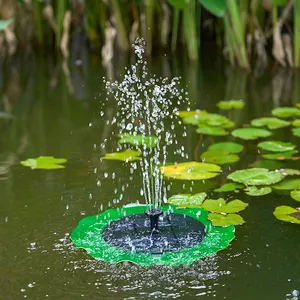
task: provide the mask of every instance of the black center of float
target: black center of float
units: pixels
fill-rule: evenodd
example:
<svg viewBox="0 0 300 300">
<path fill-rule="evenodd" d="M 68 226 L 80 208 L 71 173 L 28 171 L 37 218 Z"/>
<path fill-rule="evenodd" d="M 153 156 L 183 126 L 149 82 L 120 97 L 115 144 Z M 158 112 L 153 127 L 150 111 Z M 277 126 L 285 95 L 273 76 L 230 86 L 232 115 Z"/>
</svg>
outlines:
<svg viewBox="0 0 300 300">
<path fill-rule="evenodd" d="M 144 213 L 126 216 L 111 222 L 104 230 L 102 234 L 104 241 L 125 251 L 135 251 L 139 253 L 144 253 L 161 254 L 165 252 L 172 252 L 189 247 L 197 246 L 202 241 L 205 236 L 205 226 L 200 222 L 194 218 L 183 214 L 177 214 L 173 213 L 160 215 L 158 222 L 158 230 L 151 230 L 150 218 Z"/>
</svg>

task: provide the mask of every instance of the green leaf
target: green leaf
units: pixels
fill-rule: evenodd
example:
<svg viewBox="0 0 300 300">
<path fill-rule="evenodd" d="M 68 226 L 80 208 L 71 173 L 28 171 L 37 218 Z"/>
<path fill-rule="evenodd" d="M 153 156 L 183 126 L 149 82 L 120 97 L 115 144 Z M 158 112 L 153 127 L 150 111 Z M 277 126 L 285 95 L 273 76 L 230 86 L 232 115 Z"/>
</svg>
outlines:
<svg viewBox="0 0 300 300">
<path fill-rule="evenodd" d="M 167 0 L 170 5 L 178 9 L 184 9 L 188 7 L 188 1 L 186 0 Z"/>
<path fill-rule="evenodd" d="M 202 209 L 203 208 L 208 211 L 214 213 L 235 213 L 244 210 L 248 205 L 248 204 L 243 202 L 240 200 L 236 199 L 231 201 L 227 203 L 226 202 L 223 198 L 220 198 L 216 200 L 211 199 L 205 200 L 202 205 Z"/>
<path fill-rule="evenodd" d="M 226 164 L 233 163 L 239 161 L 239 156 L 238 156 L 235 154 L 231 154 L 226 151 L 216 150 L 210 150 L 201 154 L 201 159 L 205 162 L 213 163 L 218 164 Z"/>
<path fill-rule="evenodd" d="M 273 117 L 267 117 L 263 118 L 255 119 L 251 121 L 251 125 L 254 126 L 258 127 L 267 126 L 270 130 L 282 128 L 286 127 L 290 125 L 290 122 L 286 121 Z"/>
<path fill-rule="evenodd" d="M 199 0 L 200 3 L 210 12 L 214 15 L 218 17 L 222 17 L 225 15 L 226 9 L 226 4 L 225 0 Z"/>
<path fill-rule="evenodd" d="M 293 107 L 279 107 L 274 109 L 273 108 L 272 113 L 273 115 L 280 118 L 287 118 L 300 116 L 300 109 Z"/>
<path fill-rule="evenodd" d="M 139 146 L 144 145 L 148 148 L 154 148 L 157 144 L 157 137 L 151 136 L 134 135 L 128 134 L 122 134 L 118 135 L 120 138 L 119 143 L 121 144 L 128 143 L 130 144 Z"/>
<path fill-rule="evenodd" d="M 299 188 L 300 188 L 300 179 L 286 179 L 281 182 L 271 186 L 273 189 L 282 190 L 293 190 Z"/>
<path fill-rule="evenodd" d="M 244 146 L 240 144 L 232 142 L 219 142 L 221 143 L 216 143 L 210 146 L 209 146 L 208 150 L 218 150 L 227 151 L 228 153 L 232 153 L 234 154 L 242 152 L 244 148 Z"/>
<path fill-rule="evenodd" d="M 283 152 L 267 154 L 263 154 L 262 157 L 268 159 L 281 160 L 285 160 L 289 159 L 296 160 L 299 158 L 297 157 L 292 156 L 297 153 L 299 152 L 297 150 L 293 150 L 291 151 Z"/>
<path fill-rule="evenodd" d="M 232 134 L 235 137 L 240 138 L 246 140 L 254 140 L 260 138 L 268 137 L 272 135 L 273 134 L 269 131 L 264 129 L 252 128 L 241 128 L 233 131 Z"/>
<path fill-rule="evenodd" d="M 110 160 L 118 160 L 128 162 L 139 160 L 140 160 L 141 151 L 130 150 L 128 149 L 126 150 L 121 152 L 111 153 L 107 153 L 103 158 L 103 159 Z"/>
<path fill-rule="evenodd" d="M 231 120 L 226 117 L 219 114 L 205 113 L 207 114 L 199 114 L 198 117 L 198 123 L 199 127 L 203 126 L 204 127 L 208 126 L 209 127 L 214 127 L 231 128 L 235 125 L 234 124 Z"/>
<path fill-rule="evenodd" d="M 294 175 L 300 175 L 300 170 L 292 169 L 280 169 L 279 171 L 283 176 Z"/>
<path fill-rule="evenodd" d="M 225 129 L 217 127 L 201 127 L 196 130 L 197 133 L 205 135 L 220 136 L 227 136 L 229 134 Z"/>
<path fill-rule="evenodd" d="M 13 20 L 14 19 L 9 19 L 7 20 L 0 20 L 0 31 L 6 29 L 10 24 Z"/>
<path fill-rule="evenodd" d="M 242 100 L 230 100 L 228 101 L 220 101 L 217 103 L 217 107 L 223 110 L 231 110 L 235 109 L 239 110 L 244 108 L 245 104 Z"/>
<path fill-rule="evenodd" d="M 244 185 L 242 184 L 231 182 L 233 183 L 227 183 L 223 185 L 219 188 L 214 190 L 214 192 L 223 192 L 236 191 L 240 189 L 244 188 Z"/>
<path fill-rule="evenodd" d="M 284 178 L 283 175 L 278 172 L 272 171 L 267 170 L 269 169 L 259 168 L 248 168 L 250 169 L 245 169 L 236 171 L 228 175 L 227 178 L 232 180 L 236 182 L 242 183 L 246 185 L 270 185 L 276 183 L 280 181 Z"/>
<path fill-rule="evenodd" d="M 207 195 L 206 193 L 200 193 L 192 195 L 190 194 L 180 194 L 171 196 L 167 201 L 170 204 L 176 205 L 180 207 L 181 208 L 193 208 L 200 207 Z"/>
<path fill-rule="evenodd" d="M 291 191 L 290 196 L 291 194 L 291 197 L 297 201 L 300 201 L 300 190 L 295 190 Z"/>
<path fill-rule="evenodd" d="M 242 217 L 236 214 L 229 214 L 225 215 L 214 213 L 210 213 L 209 215 L 208 213 L 208 218 L 212 223 L 215 226 L 222 226 L 237 225 L 241 225 L 245 222 Z"/>
<path fill-rule="evenodd" d="M 244 190 L 247 195 L 254 196 L 261 196 L 266 195 L 272 192 L 272 189 L 269 187 L 264 187 L 258 188 L 255 186 L 250 186 Z"/>
<path fill-rule="evenodd" d="M 288 0 L 270 0 L 273 5 L 276 6 L 283 6 L 287 4 L 288 2 Z"/>
<path fill-rule="evenodd" d="M 289 206 L 278 206 L 273 213 L 276 218 L 282 221 L 287 222 L 293 223 L 300 224 L 299 210 L 296 209 Z"/>
<path fill-rule="evenodd" d="M 203 113 L 207 113 L 206 111 L 202 110 L 196 110 L 192 111 L 178 111 L 177 114 L 179 117 L 184 118 L 192 116 Z"/>
<path fill-rule="evenodd" d="M 300 119 L 297 119 L 292 122 L 292 126 L 296 127 L 300 127 Z"/>
<path fill-rule="evenodd" d="M 293 128 L 292 131 L 294 136 L 299 137 L 300 137 L 300 128 Z"/>
<path fill-rule="evenodd" d="M 24 161 L 19 162 L 24 166 L 29 167 L 32 169 L 60 169 L 65 168 L 65 166 L 61 165 L 67 162 L 67 160 L 63 158 L 55 158 L 52 156 L 41 156 L 37 158 L 30 158 Z"/>
<path fill-rule="evenodd" d="M 217 176 L 221 170 L 221 169 L 218 165 L 206 163 L 196 162 L 188 162 L 184 163 L 180 163 L 175 165 L 170 165 L 161 167 L 161 170 L 165 177 L 169 177 L 174 179 L 187 180 L 202 180 L 212 178 Z"/>
<path fill-rule="evenodd" d="M 294 150 L 296 147 L 296 145 L 292 145 L 294 144 L 288 142 L 272 141 L 265 141 L 258 144 L 258 147 L 265 150 L 275 152 L 284 152 Z"/>
</svg>

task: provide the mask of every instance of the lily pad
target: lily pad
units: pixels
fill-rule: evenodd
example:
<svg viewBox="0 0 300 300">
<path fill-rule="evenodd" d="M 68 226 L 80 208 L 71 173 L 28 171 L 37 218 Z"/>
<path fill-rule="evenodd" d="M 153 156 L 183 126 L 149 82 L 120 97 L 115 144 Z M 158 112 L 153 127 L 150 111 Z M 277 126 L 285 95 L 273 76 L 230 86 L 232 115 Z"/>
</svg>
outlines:
<svg viewBox="0 0 300 300">
<path fill-rule="evenodd" d="M 291 151 L 283 152 L 267 154 L 263 154 L 262 157 L 267 159 L 280 160 L 289 160 L 287 159 L 297 160 L 300 158 L 293 155 L 299 152 L 297 150 L 293 150 Z"/>
<path fill-rule="evenodd" d="M 198 125 L 199 123 L 199 116 L 203 114 L 205 114 L 207 113 L 202 111 L 198 113 L 193 113 L 193 114 L 191 113 L 189 114 L 185 117 L 183 117 L 183 123 L 193 125 Z"/>
<path fill-rule="evenodd" d="M 273 213 L 276 218 L 282 221 L 287 222 L 293 223 L 300 224 L 300 214 L 299 210 L 296 209 L 289 206 L 278 206 Z"/>
<path fill-rule="evenodd" d="M 255 186 L 250 186 L 248 187 L 244 190 L 247 195 L 252 196 L 261 196 L 266 195 L 272 192 L 272 189 L 269 187 L 264 187 L 258 188 Z"/>
<path fill-rule="evenodd" d="M 250 166 L 256 168 L 265 168 L 271 170 L 276 170 L 281 168 L 282 167 L 282 163 L 280 161 L 272 160 L 258 160 L 251 164 Z"/>
<path fill-rule="evenodd" d="M 194 110 L 192 111 L 178 111 L 177 114 L 179 117 L 184 118 L 191 116 L 192 116 L 202 113 L 207 113 L 206 111 L 202 110 Z"/>
<path fill-rule="evenodd" d="M 140 151 L 131 150 L 127 149 L 127 150 L 121 152 L 111 153 L 107 153 L 103 158 L 103 159 L 110 160 L 118 160 L 127 162 L 136 161 L 142 159 L 138 156 L 142 155 Z"/>
<path fill-rule="evenodd" d="M 271 186 L 273 187 L 271 188 L 278 190 L 292 190 L 300 188 L 300 179 L 286 179 L 282 181 L 281 182 Z"/>
<path fill-rule="evenodd" d="M 212 223 L 215 226 L 222 226 L 237 225 L 241 225 L 245 222 L 241 216 L 237 214 L 230 214 L 224 215 L 216 213 L 210 213 L 209 215 L 208 213 L 208 218 Z"/>
<path fill-rule="evenodd" d="M 300 190 L 292 190 L 290 194 L 293 199 L 297 201 L 300 201 Z"/>
<path fill-rule="evenodd" d="M 216 200 L 211 199 L 205 200 L 202 205 L 202 209 L 203 208 L 208 211 L 214 213 L 235 213 L 244 210 L 248 205 L 248 204 L 243 202 L 243 201 L 236 199 L 231 201 L 227 203 L 226 202 L 223 198 L 220 198 Z"/>
<path fill-rule="evenodd" d="M 244 146 L 238 143 L 232 142 L 219 142 L 221 143 L 216 143 L 210 146 L 209 146 L 208 150 L 218 150 L 227 151 L 228 153 L 232 153 L 234 154 L 242 152 L 244 148 Z"/>
<path fill-rule="evenodd" d="M 221 168 L 217 165 L 208 163 L 194 162 L 188 162 L 184 163 L 180 163 L 175 165 L 170 165 L 161 167 L 161 170 L 165 177 L 169 177 L 174 179 L 185 180 L 202 180 L 212 178 L 217 176 L 221 170 Z"/>
<path fill-rule="evenodd" d="M 296 127 L 300 127 L 300 119 L 297 119 L 292 122 L 292 126 Z"/>
<path fill-rule="evenodd" d="M 242 183 L 246 185 L 270 185 L 276 183 L 280 181 L 284 178 L 282 174 L 278 172 L 272 171 L 267 170 L 269 169 L 259 168 L 248 168 L 250 169 L 245 169 L 236 171 L 228 175 L 227 178 L 232 180 L 236 182 Z"/>
<path fill-rule="evenodd" d="M 243 184 L 238 184 L 240 183 L 231 182 L 233 183 L 227 183 L 223 185 L 219 188 L 214 190 L 214 192 L 223 192 L 236 191 L 245 187 Z"/>
<path fill-rule="evenodd" d="M 157 144 L 157 137 L 153 136 L 132 135 L 130 135 L 132 134 L 120 134 L 119 136 L 120 138 L 119 143 L 121 144 L 128 143 L 130 144 L 139 146 L 144 145 L 148 148 L 152 148 L 156 146 Z"/>
<path fill-rule="evenodd" d="M 292 131 L 294 136 L 299 137 L 300 137 L 300 128 L 293 128 Z"/>
<path fill-rule="evenodd" d="M 233 131 L 232 130 L 232 135 L 235 137 L 246 140 L 254 140 L 259 138 L 263 138 L 271 136 L 273 134 L 269 131 L 264 129 L 254 128 L 241 128 Z"/>
<path fill-rule="evenodd" d="M 225 129 L 217 127 L 201 127 L 196 130 L 197 134 L 198 133 L 206 135 L 221 136 L 227 136 L 229 134 Z"/>
<path fill-rule="evenodd" d="M 231 100 L 227 101 L 219 101 L 217 104 L 218 108 L 222 109 L 223 110 L 230 110 L 237 109 L 239 110 L 244 108 L 245 104 L 242 100 Z"/>
<path fill-rule="evenodd" d="M 279 172 L 284 176 L 293 175 L 291 176 L 296 175 L 300 175 L 300 170 L 292 169 L 280 169 Z"/>
<path fill-rule="evenodd" d="M 297 147 L 296 146 L 289 142 L 273 141 L 264 141 L 258 144 L 259 149 L 260 148 L 268 151 L 277 152 L 284 152 L 293 150 Z"/>
<path fill-rule="evenodd" d="M 193 208 L 200 207 L 207 195 L 206 193 L 200 193 L 192 195 L 190 194 L 182 194 L 174 195 L 167 200 L 168 203 L 171 204 L 178 206 L 181 208 Z"/>
<path fill-rule="evenodd" d="M 268 127 L 268 129 L 272 130 L 286 127 L 290 125 L 290 122 L 286 121 L 273 117 L 264 117 L 266 118 L 261 118 L 252 120 L 251 123 L 252 126 L 260 127 L 264 126 Z"/>
<path fill-rule="evenodd" d="M 218 114 L 206 113 L 208 114 L 204 114 L 198 115 L 198 124 L 203 126 L 214 127 L 230 128 L 234 126 L 234 124 L 231 120 L 224 116 Z"/>
<path fill-rule="evenodd" d="M 205 162 L 213 163 L 218 164 L 226 164 L 233 163 L 239 161 L 239 156 L 238 156 L 235 154 L 231 154 L 226 151 L 216 150 L 210 150 L 201 154 L 201 159 Z"/>
<path fill-rule="evenodd" d="M 65 166 L 61 165 L 67 162 L 67 159 L 61 158 L 55 158 L 52 156 L 41 156 L 37 158 L 30 158 L 24 161 L 20 161 L 23 166 L 29 167 L 32 169 L 60 169 L 65 168 Z"/>
<path fill-rule="evenodd" d="M 279 107 L 274 109 L 273 108 L 272 113 L 273 115 L 280 118 L 287 118 L 300 116 L 300 109 L 293 107 Z"/>
</svg>

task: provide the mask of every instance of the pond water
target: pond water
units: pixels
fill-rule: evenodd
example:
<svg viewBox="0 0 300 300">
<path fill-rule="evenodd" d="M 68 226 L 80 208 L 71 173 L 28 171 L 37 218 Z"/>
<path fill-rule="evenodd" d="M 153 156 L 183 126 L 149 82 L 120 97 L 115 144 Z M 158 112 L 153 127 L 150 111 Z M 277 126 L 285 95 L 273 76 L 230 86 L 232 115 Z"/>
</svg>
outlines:
<svg viewBox="0 0 300 300">
<path fill-rule="evenodd" d="M 142 199 L 140 192 L 142 181 L 138 173 L 131 174 L 128 167 L 120 161 L 100 161 L 100 156 L 116 150 L 115 127 L 106 122 L 115 116 L 118 109 L 114 102 L 105 103 L 103 76 L 118 78 L 131 59 L 120 56 L 112 67 L 103 68 L 98 57 L 84 57 L 79 60 L 72 59 L 69 65 L 48 57 L 40 58 L 30 56 L 0 63 L 1 111 L 4 107 L 15 115 L 12 120 L 0 119 L 0 266 L 0 299 L 7 300 L 14 299 L 149 299 L 175 298 L 192 299 L 196 297 L 223 299 L 297 299 L 300 291 L 300 245 L 299 241 L 300 225 L 280 222 L 272 214 L 277 205 L 297 206 L 297 202 L 287 194 L 271 194 L 261 197 L 251 197 L 241 193 L 209 194 L 215 197 L 222 196 L 226 199 L 238 198 L 250 204 L 241 214 L 247 223 L 236 227 L 236 236 L 229 248 L 212 257 L 199 260 L 191 265 L 176 267 L 142 267 L 128 263 L 114 265 L 95 260 L 87 255 L 85 251 L 73 248 L 70 235 L 79 221 L 86 216 L 96 214 L 110 207 L 118 207 Z M 190 64 L 179 56 L 160 55 L 149 61 L 149 70 L 160 76 L 182 76 L 182 85 L 189 93 L 192 108 L 200 108 L 212 112 L 219 112 L 215 103 L 225 99 L 244 99 L 246 108 L 231 115 L 239 128 L 255 117 L 267 116 L 273 107 L 281 105 L 293 105 L 300 100 L 299 75 L 287 70 L 271 70 L 263 73 L 259 70 L 250 76 L 242 71 L 227 68 L 221 57 L 214 56 L 200 65 Z M 260 157 L 254 142 L 246 142 L 247 151 L 238 163 L 222 166 L 223 173 L 205 185 L 201 182 L 172 181 L 168 194 L 209 191 L 225 182 L 226 175 L 236 169 L 246 168 Z M 68 159 L 65 169 L 49 171 L 25 169 L 19 162 L 28 158 L 41 155 L 51 155 Z M 211 144 L 217 141 L 235 140 L 231 137 L 205 138 L 201 144 L 193 126 L 189 126 L 185 147 L 191 159 L 199 159 L 200 153 Z M 274 139 L 300 144 L 289 128 L 276 131 Z M 289 161 L 278 166 L 300 168 L 299 161 Z M 168 161 L 173 162 L 171 152 Z"/>
</svg>

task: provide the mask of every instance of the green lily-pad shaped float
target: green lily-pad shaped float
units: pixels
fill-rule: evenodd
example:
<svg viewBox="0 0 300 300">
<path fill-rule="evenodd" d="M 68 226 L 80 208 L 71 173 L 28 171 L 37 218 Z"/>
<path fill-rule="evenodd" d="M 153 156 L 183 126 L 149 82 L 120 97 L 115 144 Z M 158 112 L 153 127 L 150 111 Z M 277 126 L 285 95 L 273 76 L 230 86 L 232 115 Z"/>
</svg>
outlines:
<svg viewBox="0 0 300 300">
<path fill-rule="evenodd" d="M 121 144 L 128 143 L 130 144 L 139 146 L 144 145 L 148 148 L 152 148 L 156 146 L 157 144 L 157 137 L 151 136 L 134 135 L 128 134 L 120 134 L 119 136 L 120 138 L 119 143 Z"/>
<path fill-rule="evenodd" d="M 280 169 L 279 172 L 284 176 L 285 176 L 292 175 L 290 176 L 296 175 L 300 175 L 300 170 L 292 169 Z"/>
<path fill-rule="evenodd" d="M 235 137 L 246 140 L 254 140 L 259 138 L 263 138 L 271 136 L 273 134 L 269 131 L 264 129 L 256 128 L 240 128 L 233 131 L 232 130 L 232 135 Z"/>
<path fill-rule="evenodd" d="M 142 153 L 139 151 L 127 149 L 127 150 L 121 152 L 111 153 L 107 153 L 103 158 L 103 159 L 110 160 L 118 160 L 128 162 L 140 160 L 141 158 L 139 157 Z"/>
<path fill-rule="evenodd" d="M 285 179 L 279 183 L 272 185 L 272 188 L 278 190 L 292 190 L 300 188 L 300 179 Z"/>
<path fill-rule="evenodd" d="M 249 166 L 256 168 L 265 168 L 271 170 L 276 170 L 281 168 L 282 166 L 282 162 L 274 160 L 259 160 L 254 162 Z"/>
<path fill-rule="evenodd" d="M 261 148 L 261 149 L 273 152 L 284 152 L 294 150 L 296 147 L 297 146 L 289 142 L 273 141 L 264 141 L 260 143 L 259 142 L 258 147 Z"/>
<path fill-rule="evenodd" d="M 261 118 L 252 120 L 251 123 L 252 126 L 261 127 L 265 126 L 269 128 L 267 129 L 273 130 L 286 127 L 290 125 L 290 122 L 286 121 L 273 117 L 264 117 L 266 118 Z"/>
<path fill-rule="evenodd" d="M 294 136 L 299 137 L 300 137 L 300 128 L 293 128 L 292 131 Z"/>
<path fill-rule="evenodd" d="M 300 201 L 300 190 L 292 190 L 290 194 L 293 199 L 297 201 Z"/>
<path fill-rule="evenodd" d="M 300 119 L 297 119 L 292 122 L 292 126 L 296 127 L 300 127 Z"/>
<path fill-rule="evenodd" d="M 237 183 L 233 182 L 229 183 L 227 183 L 223 185 L 219 188 L 215 189 L 214 192 L 222 192 L 237 191 L 244 188 L 245 186 L 242 184 Z"/>
<path fill-rule="evenodd" d="M 287 160 L 291 159 L 293 160 L 297 160 L 300 158 L 296 156 L 293 155 L 299 152 L 296 150 L 291 150 L 293 151 L 281 152 L 277 153 L 263 154 L 262 157 L 266 159 L 281 160 Z"/>
<path fill-rule="evenodd" d="M 252 196 L 261 196 L 269 194 L 273 191 L 272 190 L 270 187 L 262 187 L 258 188 L 255 186 L 250 186 L 248 187 L 244 190 L 247 195 Z"/>
<path fill-rule="evenodd" d="M 227 118 L 227 117 L 217 114 L 208 113 L 204 112 L 206 113 L 200 113 L 188 116 L 183 119 L 183 122 L 186 124 L 198 125 L 200 127 L 212 127 L 231 128 L 234 126 L 234 122 Z"/>
<path fill-rule="evenodd" d="M 226 202 L 223 198 L 220 198 L 216 200 L 211 199 L 205 200 L 202 205 L 202 209 L 203 208 L 208 211 L 214 213 L 224 213 L 228 214 L 231 213 L 235 213 L 244 210 L 248 205 L 249 204 L 243 202 L 243 201 L 236 199 L 231 201 L 227 203 Z"/>
<path fill-rule="evenodd" d="M 204 151 L 201 155 L 201 158 L 203 162 L 213 163 L 218 164 L 225 164 L 234 163 L 238 161 L 239 161 L 239 156 L 238 156 L 235 154 L 231 154 L 226 151 L 218 150 L 210 150 L 205 152 Z"/>
<path fill-rule="evenodd" d="M 204 110 L 194 110 L 192 111 L 178 111 L 177 114 L 179 117 L 184 118 L 192 116 L 203 113 L 208 113 Z"/>
<path fill-rule="evenodd" d="M 201 207 L 201 205 L 205 199 L 207 195 L 207 194 L 203 192 L 204 193 L 198 193 L 193 195 L 189 194 L 182 194 L 174 195 L 167 200 L 168 204 L 172 204 L 177 206 L 181 208 L 190 208 Z"/>
<path fill-rule="evenodd" d="M 29 167 L 32 169 L 48 169 L 46 170 L 55 169 L 62 169 L 66 167 L 62 165 L 67 162 L 67 159 L 63 158 L 55 158 L 52 156 L 41 156 L 37 158 L 30 158 L 24 161 L 20 161 L 23 166 Z"/>
<path fill-rule="evenodd" d="M 207 112 L 203 111 L 196 113 L 185 114 L 187 115 L 184 117 L 183 118 L 183 123 L 193 125 L 198 125 L 199 121 L 199 116 L 203 114 L 207 114 Z"/>
<path fill-rule="evenodd" d="M 289 206 L 279 206 L 277 207 L 276 207 L 274 212 L 273 213 L 276 218 L 282 221 L 287 222 L 293 223 L 300 224 L 300 211 L 297 209 L 293 208 Z"/>
<path fill-rule="evenodd" d="M 201 258 L 211 256 L 217 252 L 228 247 L 230 243 L 233 239 L 235 230 L 234 226 L 222 227 L 213 226 L 208 219 L 208 212 L 201 208 L 178 209 L 174 206 L 168 205 L 160 207 L 166 215 L 168 213 L 183 214 L 199 221 L 205 226 L 205 237 L 200 243 L 192 247 L 188 247 L 175 251 L 165 251 L 161 254 L 142 253 L 134 249 L 130 250 L 124 250 L 113 244 L 103 238 L 103 233 L 106 227 L 113 222 L 125 216 L 138 215 L 144 214 L 145 210 L 145 206 L 133 206 L 114 209 L 109 209 L 99 214 L 83 218 L 72 232 L 71 237 L 75 247 L 83 249 L 90 255 L 96 259 L 114 264 L 127 261 L 143 266 L 160 265 L 175 266 L 191 264 Z"/>
<path fill-rule="evenodd" d="M 272 171 L 267 170 L 269 169 L 259 168 L 248 168 L 250 169 L 245 169 L 236 171 L 228 175 L 227 178 L 232 180 L 236 182 L 242 183 L 245 185 L 255 185 L 253 186 L 262 185 L 269 185 L 274 184 L 282 180 L 284 177 L 280 172 Z"/>
<path fill-rule="evenodd" d="M 161 167 L 161 171 L 165 177 L 169 177 L 174 179 L 185 180 L 203 180 L 213 178 L 217 176 L 221 170 L 220 166 L 214 164 L 197 162 L 184 162 L 186 163 L 181 163 L 174 165 L 170 165 Z"/>
<path fill-rule="evenodd" d="M 274 115 L 276 117 L 283 118 L 287 118 L 300 116 L 300 109 L 293 107 L 279 107 L 272 110 L 272 115 Z"/>
<path fill-rule="evenodd" d="M 220 101 L 217 103 L 217 107 L 223 110 L 231 110 L 235 109 L 239 110 L 244 108 L 245 104 L 242 100 L 229 100 L 227 101 Z"/>
<path fill-rule="evenodd" d="M 236 154 L 242 152 L 244 148 L 244 146 L 238 143 L 232 142 L 219 142 L 221 143 L 216 143 L 210 146 L 209 146 L 208 150 L 218 150 L 225 151 L 229 153 Z"/>
<path fill-rule="evenodd" d="M 220 136 L 225 136 L 229 135 L 229 131 L 228 133 L 225 129 L 217 127 L 199 127 L 196 131 L 197 133 L 205 135 Z"/>
<path fill-rule="evenodd" d="M 210 213 L 208 216 L 208 218 L 212 223 L 215 226 L 224 226 L 237 225 L 241 225 L 246 222 L 244 220 L 240 215 L 236 214 L 228 214 L 224 215 L 216 213 Z"/>
</svg>

